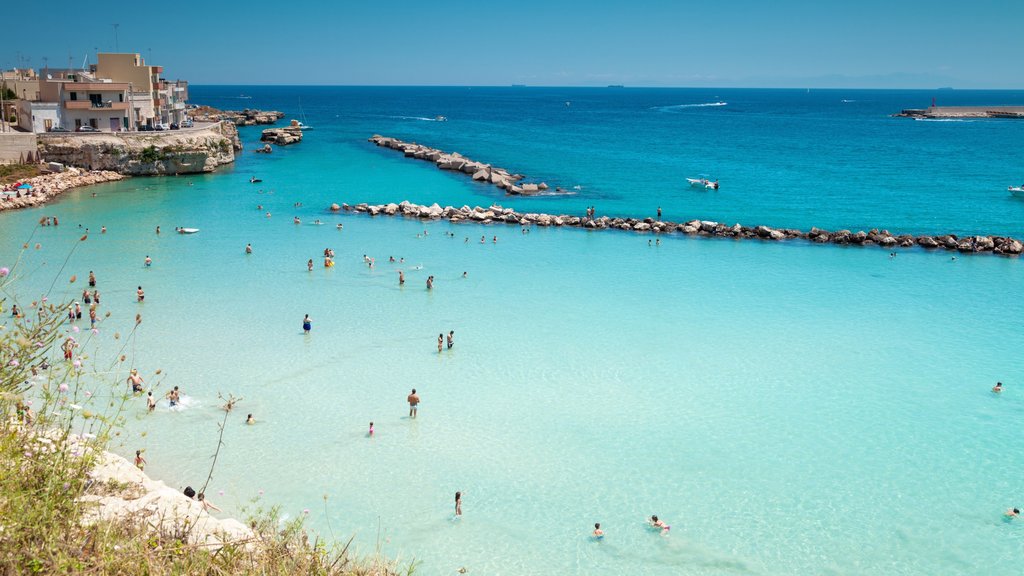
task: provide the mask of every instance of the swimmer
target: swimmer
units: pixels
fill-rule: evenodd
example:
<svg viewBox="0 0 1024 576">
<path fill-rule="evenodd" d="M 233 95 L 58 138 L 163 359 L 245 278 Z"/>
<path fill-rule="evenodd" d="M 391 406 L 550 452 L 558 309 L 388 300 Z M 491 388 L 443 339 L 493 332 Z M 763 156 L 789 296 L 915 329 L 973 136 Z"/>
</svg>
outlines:
<svg viewBox="0 0 1024 576">
<path fill-rule="evenodd" d="M 247 243 L 245 250 L 245 253 L 248 254 L 252 254 L 252 250 L 251 243 Z"/>
<path fill-rule="evenodd" d="M 655 241 L 656 246 L 660 246 L 660 238 L 656 239 L 656 243 Z"/>
<path fill-rule="evenodd" d="M 450 349 L 453 347 L 454 341 L 454 330 L 450 331 L 447 337 L 447 348 Z"/>
<path fill-rule="evenodd" d="M 68 337 L 62 345 L 61 347 L 64 353 L 64 360 L 71 360 L 73 357 L 73 351 L 76 345 L 75 341 L 72 337 Z"/>
<path fill-rule="evenodd" d="M 1001 393 L 1003 389 L 1003 386 L 1001 382 L 997 382 L 995 386 L 992 388 L 992 392 L 995 393 Z"/>
<path fill-rule="evenodd" d="M 310 332 L 311 328 L 311 320 L 308 314 L 304 315 L 303 326 L 304 333 L 308 334 Z"/>
<path fill-rule="evenodd" d="M 160 225 L 156 226 L 156 234 L 159 235 L 160 233 Z"/>
<path fill-rule="evenodd" d="M 170 407 L 176 406 L 180 401 L 180 394 L 179 387 L 175 386 L 166 396 L 168 398 Z"/>
<path fill-rule="evenodd" d="M 343 230 L 343 225 L 342 223 L 338 223 L 336 227 L 338 231 Z"/>
<path fill-rule="evenodd" d="M 141 286 L 138 286 L 137 291 L 137 301 L 141 303 L 142 302 L 143 302 L 145 297 L 144 292 Z"/>
<path fill-rule="evenodd" d="M 95 325 L 98 320 L 97 312 L 94 305 L 90 307 L 89 315 L 91 324 L 90 328 L 95 328 Z"/>
<path fill-rule="evenodd" d="M 665 535 L 670 531 L 670 526 L 663 521 L 659 519 L 657 515 L 652 515 L 649 520 L 649 524 L 653 527 L 661 529 L 661 535 Z"/>
<path fill-rule="evenodd" d="M 141 450 L 137 450 L 135 457 L 134 464 L 140 471 L 144 471 L 144 467 L 147 463 L 145 459 L 141 455 Z"/>
<path fill-rule="evenodd" d="M 461 517 L 462 513 L 462 507 L 461 509 L 462 499 L 462 491 L 457 491 L 455 495 L 455 518 Z"/>
<path fill-rule="evenodd" d="M 464 243 L 468 243 L 469 239 L 468 237 L 465 237 Z"/>
<path fill-rule="evenodd" d="M 462 278 L 467 278 L 467 273 L 465 270 L 462 275 Z"/>
<path fill-rule="evenodd" d="M 100 295 L 98 291 L 99 290 L 94 290 L 93 293 L 93 299 L 96 305 L 100 305 Z"/>
<path fill-rule="evenodd" d="M 272 217 L 271 216 L 271 212 L 267 211 L 265 215 L 268 218 Z"/>
<path fill-rule="evenodd" d="M 105 226 L 102 226 L 101 229 L 101 233 L 106 233 L 107 230 Z"/>
<path fill-rule="evenodd" d="M 399 286 L 404 285 L 405 281 L 405 279 L 404 274 L 402 270 L 398 271 L 399 277 Z"/>
<path fill-rule="evenodd" d="M 1003 514 L 1007 518 L 1012 518 L 1016 517 L 1020 515 L 1020 510 L 1017 508 L 1010 508 Z"/>
<path fill-rule="evenodd" d="M 389 262 L 391 263 L 395 263 L 396 261 L 393 256 L 389 256 Z"/>
<path fill-rule="evenodd" d="M 255 424 L 255 420 L 252 414 L 248 414 L 245 422 L 248 426 L 249 425 Z"/>
<path fill-rule="evenodd" d="M 481 236 L 480 243 L 485 243 L 486 241 L 485 236 Z"/>
<path fill-rule="evenodd" d="M 138 393 L 143 391 L 143 386 L 144 380 L 138 373 L 138 369 L 132 369 L 130 375 L 126 381 L 131 384 L 133 393 Z"/>
<path fill-rule="evenodd" d="M 404 257 L 400 257 L 399 262 L 400 263 L 404 263 Z"/>
<path fill-rule="evenodd" d="M 293 222 L 296 224 L 301 224 L 301 222 L 298 216 L 296 216 L 293 218 Z"/>
<path fill-rule="evenodd" d="M 594 529 L 591 535 L 596 539 L 600 539 L 604 537 L 604 533 L 601 527 L 600 523 L 594 523 Z"/>
<path fill-rule="evenodd" d="M 88 284 L 91 288 L 96 286 L 96 278 L 92 270 L 89 272 L 88 280 Z"/>
<path fill-rule="evenodd" d="M 203 509 L 208 511 L 212 509 L 212 510 L 220 512 L 222 510 L 210 502 L 205 499 L 205 495 L 202 491 L 197 495 L 197 499 L 203 507 Z"/>
<path fill-rule="evenodd" d="M 146 267 L 150 267 L 152 263 L 152 259 L 147 255 L 145 259 L 145 265 Z"/>
<path fill-rule="evenodd" d="M 368 436 L 372 437 L 374 434 L 374 423 L 371 421 L 369 424 Z"/>
<path fill-rule="evenodd" d="M 308 271 L 312 272 L 313 270 L 313 260 L 311 259 L 309 259 L 307 263 L 307 265 Z"/>
<path fill-rule="evenodd" d="M 415 419 L 417 415 L 420 398 L 417 393 L 416 389 L 412 389 L 410 394 L 406 397 L 410 407 L 409 417 Z"/>
<path fill-rule="evenodd" d="M 147 397 L 147 407 L 149 412 L 153 412 L 156 407 L 156 401 L 153 395 L 152 391 L 149 391 Z"/>
<path fill-rule="evenodd" d="M 430 291 L 433 287 L 433 283 L 434 277 L 435 276 L 429 276 L 426 282 L 426 288 Z"/>
<path fill-rule="evenodd" d="M 494 235 L 493 239 L 493 243 L 497 243 L 498 240 L 496 235 L 495 237 Z"/>
<path fill-rule="evenodd" d="M 443 348 L 444 337 L 443 333 L 439 334 L 437 342 L 437 348 L 439 353 L 441 353 Z"/>
</svg>

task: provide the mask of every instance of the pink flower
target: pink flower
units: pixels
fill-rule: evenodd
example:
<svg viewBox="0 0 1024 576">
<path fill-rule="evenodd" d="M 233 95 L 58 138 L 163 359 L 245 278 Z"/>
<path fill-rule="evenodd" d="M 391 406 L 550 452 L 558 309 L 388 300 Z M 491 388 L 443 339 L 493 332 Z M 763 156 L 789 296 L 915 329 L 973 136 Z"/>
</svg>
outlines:
<svg viewBox="0 0 1024 576">
<path fill-rule="evenodd" d="M 59 391 L 62 392 L 66 392 L 70 389 L 69 388 L 68 384 L 64 383 L 63 383 L 59 385 Z"/>
<path fill-rule="evenodd" d="M 225 493 L 224 490 L 219 490 L 218 493 L 219 496 L 224 496 Z"/>
<path fill-rule="evenodd" d="M 262 489 L 261 488 L 258 492 L 258 493 L 260 496 L 264 495 L 264 490 Z"/>
<path fill-rule="evenodd" d="M 78 326 L 74 326 L 73 325 L 72 330 L 75 333 L 79 333 L 80 331 L 79 327 Z"/>
<path fill-rule="evenodd" d="M 76 360 L 73 362 L 73 366 L 76 368 L 81 368 L 82 364 L 80 360 Z"/>
<path fill-rule="evenodd" d="M 93 327 L 92 332 L 94 335 L 98 335 L 99 334 L 99 330 Z"/>
<path fill-rule="evenodd" d="M 93 394 L 89 391 L 85 391 L 84 394 L 86 398 L 90 398 L 92 395 Z"/>
<path fill-rule="evenodd" d="M 26 405 L 31 406 L 33 403 L 33 401 L 31 400 L 27 400 L 26 403 Z"/>
<path fill-rule="evenodd" d="M 7 267 L 4 267 L 0 268 L 0 277 L 4 277 L 8 275 L 10 273 L 10 269 Z"/>
<path fill-rule="evenodd" d="M 308 515 L 310 511 L 307 507 L 306 509 L 303 510 L 303 514 L 306 515 Z"/>
<path fill-rule="evenodd" d="M 13 359 L 9 361 L 8 365 L 12 367 L 16 367 L 20 365 L 19 364 L 18 360 L 14 359 Z"/>
</svg>

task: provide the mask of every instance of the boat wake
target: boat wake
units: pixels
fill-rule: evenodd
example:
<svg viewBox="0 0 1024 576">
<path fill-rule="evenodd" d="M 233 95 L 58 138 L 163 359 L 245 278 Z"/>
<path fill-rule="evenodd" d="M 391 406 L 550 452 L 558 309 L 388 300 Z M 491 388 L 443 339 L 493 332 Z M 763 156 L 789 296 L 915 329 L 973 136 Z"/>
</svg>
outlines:
<svg viewBox="0 0 1024 576">
<path fill-rule="evenodd" d="M 389 118 L 405 120 L 409 120 L 424 121 L 435 122 L 444 121 L 437 118 L 420 117 L 412 116 L 388 116 Z"/>
<path fill-rule="evenodd" d="M 677 110 L 692 108 L 715 107 L 725 106 L 729 103 L 720 101 L 718 102 L 684 104 L 665 106 L 659 106 L 653 107 L 650 109 L 667 112 Z"/>
<path fill-rule="evenodd" d="M 852 103 L 857 102 L 857 100 L 849 99 L 842 99 L 841 102 L 846 103 Z"/>
</svg>

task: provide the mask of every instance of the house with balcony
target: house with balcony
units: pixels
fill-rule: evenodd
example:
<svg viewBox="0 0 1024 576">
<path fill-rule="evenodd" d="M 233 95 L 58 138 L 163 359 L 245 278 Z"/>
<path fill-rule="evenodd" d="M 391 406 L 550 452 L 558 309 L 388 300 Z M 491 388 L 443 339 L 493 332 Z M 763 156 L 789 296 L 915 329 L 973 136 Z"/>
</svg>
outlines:
<svg viewBox="0 0 1024 576">
<path fill-rule="evenodd" d="M 131 129 L 130 111 L 131 107 L 129 84 L 97 79 L 83 74 L 69 79 L 45 80 L 41 83 L 40 96 L 41 103 L 56 103 L 59 126 L 70 131 L 78 131 L 85 125 L 102 132 L 114 132 Z"/>
</svg>

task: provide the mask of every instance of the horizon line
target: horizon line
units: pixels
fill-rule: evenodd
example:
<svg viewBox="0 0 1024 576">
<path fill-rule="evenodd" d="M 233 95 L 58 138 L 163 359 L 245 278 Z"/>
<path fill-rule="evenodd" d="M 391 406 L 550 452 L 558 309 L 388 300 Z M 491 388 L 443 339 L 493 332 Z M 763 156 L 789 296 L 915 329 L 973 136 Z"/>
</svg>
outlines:
<svg viewBox="0 0 1024 576">
<path fill-rule="evenodd" d="M 626 89 L 635 88 L 650 89 L 767 90 L 874 90 L 955 91 L 1024 91 L 1024 87 L 1016 88 L 960 88 L 952 86 L 918 87 L 824 86 L 679 86 L 615 84 L 599 85 L 552 85 L 511 83 L 507 84 L 299 84 L 285 83 L 277 84 L 271 83 L 253 84 L 200 83 L 189 81 L 192 86 L 226 86 L 267 87 L 321 87 L 384 88 L 557 88 Z"/>
</svg>

